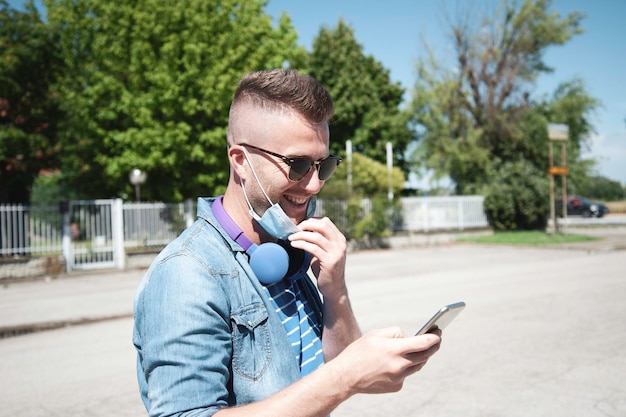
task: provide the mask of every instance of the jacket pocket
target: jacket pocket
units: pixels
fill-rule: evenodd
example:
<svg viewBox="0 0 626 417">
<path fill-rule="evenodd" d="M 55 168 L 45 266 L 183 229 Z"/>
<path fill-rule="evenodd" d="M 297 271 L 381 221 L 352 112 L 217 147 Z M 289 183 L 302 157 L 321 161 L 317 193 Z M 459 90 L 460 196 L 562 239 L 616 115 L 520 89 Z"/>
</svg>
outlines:
<svg viewBox="0 0 626 417">
<path fill-rule="evenodd" d="M 268 325 L 268 314 L 263 304 L 261 303 L 247 306 L 238 311 L 232 313 L 231 318 L 232 327 L 233 353 L 232 363 L 233 371 L 246 378 L 254 380 L 259 379 L 267 368 L 269 364 L 270 356 L 270 341 Z"/>
</svg>

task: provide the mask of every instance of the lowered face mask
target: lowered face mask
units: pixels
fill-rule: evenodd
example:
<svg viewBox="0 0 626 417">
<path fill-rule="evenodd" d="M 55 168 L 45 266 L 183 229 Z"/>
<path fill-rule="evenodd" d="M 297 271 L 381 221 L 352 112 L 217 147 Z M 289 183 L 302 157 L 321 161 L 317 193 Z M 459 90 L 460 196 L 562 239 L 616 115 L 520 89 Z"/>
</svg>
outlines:
<svg viewBox="0 0 626 417">
<path fill-rule="evenodd" d="M 249 211 L 251 215 L 264 230 L 271 236 L 278 239 L 287 239 L 288 236 L 301 230 L 291 221 L 291 220 L 282 209 L 279 204 L 273 204 L 270 208 L 266 210 L 262 217 L 259 216 L 251 207 Z"/>
<path fill-rule="evenodd" d="M 266 210 L 262 217 L 260 216 L 254 211 L 249 202 L 249 213 L 266 232 L 271 236 L 278 239 L 287 239 L 288 236 L 299 231 L 301 231 L 286 214 L 280 205 L 276 203 Z M 313 196 L 309 202 L 307 209 L 307 218 L 314 215 L 316 206 L 316 196 Z"/>
<path fill-rule="evenodd" d="M 271 236 L 277 239 L 285 240 L 289 235 L 301 231 L 286 214 L 282 208 L 278 203 L 272 203 L 259 181 L 254 170 L 250 164 L 255 179 L 261 190 L 270 204 L 270 208 L 266 210 L 263 216 L 259 216 L 252 207 L 247 197 L 244 183 L 242 186 L 245 198 L 249 207 L 249 212 L 253 219 Z M 308 204 L 306 218 L 310 217 L 315 214 L 316 206 L 316 196 L 312 196 Z"/>
</svg>

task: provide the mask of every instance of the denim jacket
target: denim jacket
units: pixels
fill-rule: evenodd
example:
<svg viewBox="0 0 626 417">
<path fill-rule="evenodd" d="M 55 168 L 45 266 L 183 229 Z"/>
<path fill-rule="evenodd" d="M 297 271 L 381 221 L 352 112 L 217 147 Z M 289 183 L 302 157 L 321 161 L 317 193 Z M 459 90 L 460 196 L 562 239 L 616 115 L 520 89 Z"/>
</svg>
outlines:
<svg viewBox="0 0 626 417">
<path fill-rule="evenodd" d="M 300 379 L 300 370 L 284 328 L 248 264 L 248 258 L 242 247 L 230 238 L 214 217 L 211 208 L 213 198 L 202 199 L 198 199 L 198 219 L 156 257 L 141 283 L 134 301 L 134 319 L 133 342 L 137 351 L 137 371 L 141 396 L 150 416 L 211 416 L 222 408 L 261 400 Z M 318 292 L 308 276 L 302 279 L 306 285 L 309 302 L 316 306 L 318 323 L 321 331 L 321 303 Z"/>
</svg>

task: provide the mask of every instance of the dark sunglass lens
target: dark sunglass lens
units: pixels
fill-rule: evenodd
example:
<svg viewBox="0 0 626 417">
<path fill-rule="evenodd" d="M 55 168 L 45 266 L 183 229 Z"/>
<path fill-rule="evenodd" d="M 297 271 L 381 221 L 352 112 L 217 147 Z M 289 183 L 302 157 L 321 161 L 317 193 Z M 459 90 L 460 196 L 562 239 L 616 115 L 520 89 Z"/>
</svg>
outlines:
<svg viewBox="0 0 626 417">
<path fill-rule="evenodd" d="M 298 181 L 302 179 L 310 170 L 313 165 L 312 161 L 308 159 L 295 159 L 292 163 L 290 168 L 289 175 L 289 179 L 293 181 Z"/>
<path fill-rule="evenodd" d="M 330 158 L 324 160 L 320 163 L 318 176 L 320 180 L 325 181 L 329 179 L 333 175 L 336 170 L 340 160 L 335 158 L 330 157 Z"/>
</svg>

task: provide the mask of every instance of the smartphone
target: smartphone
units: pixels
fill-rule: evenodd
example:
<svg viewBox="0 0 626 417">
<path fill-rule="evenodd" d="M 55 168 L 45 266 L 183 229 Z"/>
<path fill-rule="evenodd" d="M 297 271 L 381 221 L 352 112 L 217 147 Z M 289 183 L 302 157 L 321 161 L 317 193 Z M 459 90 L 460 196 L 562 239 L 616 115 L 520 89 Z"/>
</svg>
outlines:
<svg viewBox="0 0 626 417">
<path fill-rule="evenodd" d="M 456 302 L 458 303 L 449 304 L 444 306 L 435 313 L 422 327 L 415 335 L 420 335 L 429 332 L 438 328 L 442 330 L 458 315 L 465 306 L 465 302 Z"/>
</svg>

